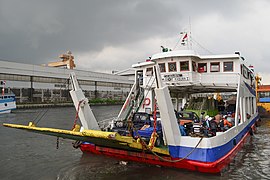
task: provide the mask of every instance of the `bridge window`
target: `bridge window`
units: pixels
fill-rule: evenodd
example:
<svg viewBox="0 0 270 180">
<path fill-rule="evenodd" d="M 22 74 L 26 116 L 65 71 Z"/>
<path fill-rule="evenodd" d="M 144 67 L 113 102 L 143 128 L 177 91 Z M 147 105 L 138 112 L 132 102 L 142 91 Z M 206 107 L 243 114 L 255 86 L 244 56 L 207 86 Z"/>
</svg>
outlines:
<svg viewBox="0 0 270 180">
<path fill-rule="evenodd" d="M 180 71 L 189 71 L 189 61 L 182 61 L 184 62 L 180 62 Z"/>
<path fill-rule="evenodd" d="M 232 61 L 230 62 L 224 62 L 223 65 L 223 71 L 226 72 L 232 72 L 233 70 L 233 62 Z"/>
<path fill-rule="evenodd" d="M 198 63 L 198 72 L 200 73 L 207 72 L 207 63 Z"/>
<path fill-rule="evenodd" d="M 177 70 L 176 66 L 176 62 L 169 62 L 168 64 L 169 68 L 169 72 L 176 72 Z"/>
<path fill-rule="evenodd" d="M 146 71 L 146 76 L 153 76 L 153 68 L 151 67 L 152 68 L 147 68 Z"/>
<path fill-rule="evenodd" d="M 165 65 L 165 63 L 161 63 L 159 64 L 160 72 L 166 72 Z"/>
<path fill-rule="evenodd" d="M 261 98 L 270 97 L 270 92 L 259 92 L 259 97 Z"/>
<path fill-rule="evenodd" d="M 220 62 L 211 62 L 210 65 L 210 71 L 213 72 L 220 72 Z"/>
<path fill-rule="evenodd" d="M 242 71 L 243 76 L 247 79 L 249 78 L 248 70 L 246 66 L 244 65 L 242 65 L 242 69 L 243 73 Z"/>
</svg>

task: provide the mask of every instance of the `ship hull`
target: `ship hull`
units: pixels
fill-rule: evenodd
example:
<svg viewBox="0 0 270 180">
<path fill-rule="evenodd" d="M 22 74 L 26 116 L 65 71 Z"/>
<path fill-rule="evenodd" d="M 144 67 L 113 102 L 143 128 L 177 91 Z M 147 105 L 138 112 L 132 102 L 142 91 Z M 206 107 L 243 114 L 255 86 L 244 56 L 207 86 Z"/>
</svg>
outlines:
<svg viewBox="0 0 270 180">
<path fill-rule="evenodd" d="M 7 98 L 8 99 L 3 99 L 3 96 L 0 96 L 1 97 L 0 100 L 0 114 L 9 113 L 13 110 L 17 108 L 16 107 L 15 97 Z"/>
<path fill-rule="evenodd" d="M 10 113 L 12 111 L 10 110 L 0 110 L 0 114 Z"/>
<path fill-rule="evenodd" d="M 178 158 L 173 158 L 169 156 L 162 156 L 162 158 L 167 160 L 163 160 L 150 152 L 146 152 L 144 151 L 140 152 L 136 152 L 106 147 L 97 146 L 93 144 L 89 143 L 84 143 L 80 145 L 81 152 L 108 156 L 116 158 L 120 160 L 132 161 L 149 164 L 182 169 L 185 169 L 193 171 L 197 171 L 205 173 L 212 173 L 216 174 L 221 172 L 232 160 L 235 156 L 242 148 L 245 143 L 251 135 L 250 131 L 247 131 L 243 137 L 234 148 L 229 151 L 226 155 L 219 159 L 213 162 L 208 162 L 196 161 L 187 159 L 181 160 Z M 251 127 L 254 132 L 256 127 L 254 123 Z"/>
</svg>

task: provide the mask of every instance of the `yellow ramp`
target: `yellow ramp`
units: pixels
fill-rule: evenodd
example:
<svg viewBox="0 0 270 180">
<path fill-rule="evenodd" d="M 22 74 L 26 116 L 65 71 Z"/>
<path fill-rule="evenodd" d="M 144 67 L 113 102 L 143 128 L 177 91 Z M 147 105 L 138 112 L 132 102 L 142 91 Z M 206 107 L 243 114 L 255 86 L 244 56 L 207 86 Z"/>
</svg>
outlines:
<svg viewBox="0 0 270 180">
<path fill-rule="evenodd" d="M 131 137 L 126 136 L 122 136 L 116 132 L 108 132 L 96 130 L 83 130 L 82 132 L 78 132 L 69 130 L 50 128 L 37 127 L 35 126 L 30 122 L 28 126 L 25 125 L 11 124 L 4 123 L 3 126 L 7 127 L 12 128 L 20 129 L 36 133 L 59 137 L 67 139 L 76 140 L 93 143 L 99 146 L 104 146 L 114 148 L 130 150 L 140 151 L 143 149 L 142 144 Z M 167 149 L 155 147 L 151 150 L 153 151 L 160 154 L 169 155 L 169 153 Z"/>
</svg>

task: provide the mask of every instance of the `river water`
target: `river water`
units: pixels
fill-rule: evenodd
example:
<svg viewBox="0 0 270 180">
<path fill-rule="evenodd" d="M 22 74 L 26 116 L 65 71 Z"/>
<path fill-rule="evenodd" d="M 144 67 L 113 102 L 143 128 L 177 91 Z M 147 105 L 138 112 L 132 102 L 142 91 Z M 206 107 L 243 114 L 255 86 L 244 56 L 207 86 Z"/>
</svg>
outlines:
<svg viewBox="0 0 270 180">
<path fill-rule="evenodd" d="M 64 139 L 59 140 L 59 147 L 57 150 L 57 138 L 53 137 L 0 126 L 0 179 L 19 180 L 23 179 L 44 180 L 51 180 L 55 179 L 64 180 L 109 179 L 129 180 L 134 179 L 224 179 L 270 179 L 270 120 L 263 119 L 261 125 L 257 130 L 257 133 L 249 139 L 247 143 L 227 168 L 221 175 L 211 175 L 177 169 L 167 168 L 131 162 L 126 165 L 121 165 L 118 160 L 111 158 L 90 154 L 83 154 L 79 149 L 75 149 L 71 146 L 73 141 Z M 75 116 L 75 108 L 71 107 L 65 107 L 61 108 L 35 109 L 17 110 L 10 114 L 4 114 L 0 115 L 0 124 L 5 123 L 28 124 L 29 121 L 36 121 L 40 119 L 38 126 L 47 127 L 52 127 L 66 129 L 71 129 Z M 117 115 L 121 106 L 93 106 L 93 111 L 98 120 L 106 119 Z M 43 112 L 45 114 L 42 118 Z"/>
</svg>

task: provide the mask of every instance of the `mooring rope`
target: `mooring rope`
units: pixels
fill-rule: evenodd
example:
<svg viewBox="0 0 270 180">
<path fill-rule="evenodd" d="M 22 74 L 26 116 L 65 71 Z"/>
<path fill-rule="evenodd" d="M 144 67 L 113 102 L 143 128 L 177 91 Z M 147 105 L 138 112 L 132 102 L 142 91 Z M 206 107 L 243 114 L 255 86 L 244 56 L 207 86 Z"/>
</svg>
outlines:
<svg viewBox="0 0 270 180">
<path fill-rule="evenodd" d="M 184 157 L 180 159 L 174 160 L 167 159 L 162 157 L 162 156 L 159 155 L 150 148 L 142 138 L 138 132 L 138 130 L 133 126 L 133 122 L 132 121 L 132 126 L 136 133 L 139 138 L 142 145 L 144 147 L 148 150 L 154 155 L 160 159 L 164 161 L 174 163 L 179 162 L 189 157 L 195 150 L 199 145 L 201 142 L 203 138 L 202 136 L 200 139 L 194 148 Z"/>
<path fill-rule="evenodd" d="M 44 110 L 46 111 L 40 111 L 37 116 L 36 116 L 34 120 L 34 123 L 36 126 L 45 115 L 48 111 L 49 109 Z M 42 113 L 44 114 L 41 114 Z"/>
</svg>

